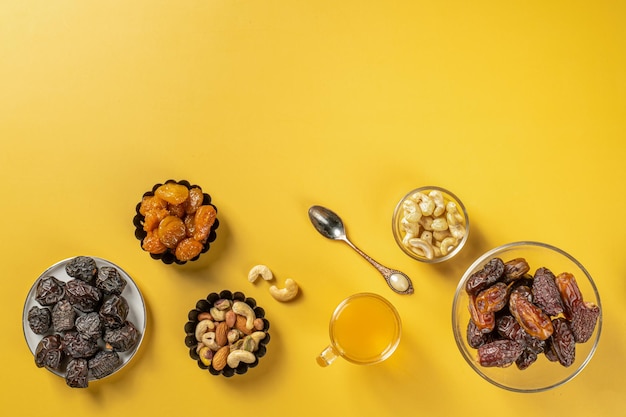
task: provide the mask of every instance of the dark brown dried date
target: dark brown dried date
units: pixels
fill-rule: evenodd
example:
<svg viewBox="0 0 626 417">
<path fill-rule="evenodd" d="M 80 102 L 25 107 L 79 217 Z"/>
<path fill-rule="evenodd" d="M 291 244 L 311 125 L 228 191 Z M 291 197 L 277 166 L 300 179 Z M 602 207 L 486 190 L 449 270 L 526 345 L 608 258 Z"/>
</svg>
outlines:
<svg viewBox="0 0 626 417">
<path fill-rule="evenodd" d="M 555 281 L 556 277 L 548 268 L 542 267 L 535 272 L 531 290 L 534 303 L 542 309 L 547 314 L 551 316 L 555 316 L 563 312 L 563 305 L 559 291 Z"/>
<path fill-rule="evenodd" d="M 573 308 L 572 317 L 570 324 L 571 329 L 574 335 L 574 338 L 577 343 L 584 343 L 590 339 L 595 329 L 600 313 L 600 308 L 596 305 L 590 302 L 580 301 L 575 301 L 572 307 Z"/>
<path fill-rule="evenodd" d="M 516 258 L 511 260 L 504 263 L 503 281 L 506 283 L 522 278 L 530 269 L 530 266 L 524 258 Z"/>
<path fill-rule="evenodd" d="M 494 258 L 486 263 L 484 267 L 470 276 L 466 283 L 466 290 L 468 294 L 475 295 L 480 291 L 495 283 L 502 275 L 504 271 L 504 262 L 499 258 Z"/>
<path fill-rule="evenodd" d="M 65 283 L 52 276 L 48 276 L 40 279 L 37 284 L 36 291 L 35 300 L 43 306 L 52 306 L 64 297 L 65 291 Z"/>
<path fill-rule="evenodd" d="M 140 334 L 133 324 L 127 321 L 122 327 L 115 329 L 106 329 L 103 338 L 104 341 L 110 349 L 120 352 L 127 351 L 133 348 L 138 343 L 140 336 Z"/>
<path fill-rule="evenodd" d="M 104 266 L 99 269 L 99 271 L 96 280 L 96 287 L 102 291 L 106 294 L 111 294 L 120 295 L 123 291 L 127 284 L 126 280 L 124 279 L 116 268 Z"/>
<path fill-rule="evenodd" d="M 94 259 L 86 256 L 79 256 L 74 258 L 67 263 L 65 267 L 66 272 L 70 277 L 80 279 L 88 283 L 92 283 L 95 278 L 98 271 L 96 263 Z"/>
<path fill-rule="evenodd" d="M 88 358 L 94 355 L 98 352 L 99 348 L 96 340 L 90 339 L 86 339 L 80 336 L 78 332 L 74 331 L 70 331 L 65 333 L 62 337 L 62 341 L 63 351 L 69 356 L 73 358 Z"/>
<path fill-rule="evenodd" d="M 87 339 L 91 339 L 95 340 L 99 339 L 102 335 L 102 326 L 100 318 L 99 313 L 95 312 L 91 312 L 80 316 L 76 319 L 75 324 L 76 329 L 81 337 Z"/>
<path fill-rule="evenodd" d="M 475 297 L 470 295 L 469 310 L 471 319 L 475 324 L 478 329 L 483 333 L 488 333 L 492 331 L 495 327 L 495 313 L 492 312 L 488 313 L 480 313 L 476 307 Z"/>
<path fill-rule="evenodd" d="M 524 349 L 522 344 L 518 342 L 506 339 L 501 339 L 483 345 L 478 348 L 478 361 L 481 366 L 490 367 L 506 367 L 515 362 L 517 358 L 521 355 Z"/>
<path fill-rule="evenodd" d="M 74 307 L 83 312 L 90 312 L 94 311 L 99 307 L 102 297 L 100 290 L 93 286 L 79 279 L 72 279 L 66 283 L 66 297 Z"/>
<path fill-rule="evenodd" d="M 76 388 L 86 388 L 88 385 L 88 375 L 89 371 L 88 364 L 88 360 L 84 358 L 73 358 L 68 364 L 66 368 L 66 383 L 69 387 Z"/>
<path fill-rule="evenodd" d="M 64 355 L 63 354 L 61 336 L 56 334 L 45 336 L 41 339 L 36 348 L 35 355 L 35 363 L 37 367 L 47 367 L 53 369 L 60 369 Z"/>
<path fill-rule="evenodd" d="M 45 307 L 41 308 L 34 305 L 28 312 L 28 318 L 29 326 L 34 333 L 39 335 L 43 335 L 50 329 L 51 325 L 51 313 L 49 308 Z"/>
<path fill-rule="evenodd" d="M 88 361 L 88 366 L 93 375 L 95 379 L 100 379 L 113 373 L 121 364 L 121 359 L 117 353 L 118 352 L 101 350 L 94 357 Z"/>
<path fill-rule="evenodd" d="M 557 318 L 552 321 L 554 330 L 552 337 L 551 346 L 553 352 L 561 365 L 568 367 L 574 363 L 575 357 L 575 343 L 574 336 L 566 319 L 562 318 Z"/>
<path fill-rule="evenodd" d="M 120 328 L 125 322 L 130 309 L 127 301 L 123 296 L 117 295 L 110 295 L 104 302 L 99 312 L 102 323 L 107 328 Z"/>
<path fill-rule="evenodd" d="M 76 314 L 74 309 L 69 301 L 64 299 L 56 303 L 54 306 L 51 314 L 52 318 L 52 327 L 55 332 L 60 332 L 72 329 L 74 325 Z"/>
</svg>

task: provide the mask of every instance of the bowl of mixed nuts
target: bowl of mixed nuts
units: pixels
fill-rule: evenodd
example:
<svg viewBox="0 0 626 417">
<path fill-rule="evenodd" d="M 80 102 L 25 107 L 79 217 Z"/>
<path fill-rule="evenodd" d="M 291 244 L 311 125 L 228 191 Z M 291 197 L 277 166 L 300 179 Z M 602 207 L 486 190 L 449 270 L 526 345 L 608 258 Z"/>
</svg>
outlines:
<svg viewBox="0 0 626 417">
<path fill-rule="evenodd" d="M 414 259 L 428 263 L 435 263 L 447 260 L 454 256 L 461 250 L 468 238 L 470 222 L 467 212 L 460 199 L 451 192 L 443 188 L 435 186 L 425 186 L 413 190 L 406 194 L 397 204 L 394 210 L 392 220 L 392 230 L 395 240 L 402 251 Z"/>
<path fill-rule="evenodd" d="M 601 331 L 602 311 L 599 294 L 591 275 L 575 258 L 558 248 L 544 243 L 524 241 L 506 244 L 491 250 L 479 257 L 465 272 L 458 285 L 454 298 L 452 312 L 453 331 L 458 348 L 466 361 L 480 376 L 498 387 L 517 392 L 540 392 L 560 386 L 578 375 L 590 361 L 597 347 Z"/>
<path fill-rule="evenodd" d="M 179 264 L 197 260 L 201 254 L 208 251 L 211 243 L 216 239 L 216 230 L 219 225 L 216 206 L 211 203 L 211 196 L 203 191 L 200 186 L 194 185 L 185 180 L 177 181 L 170 179 L 164 183 L 154 185 L 150 191 L 144 193 L 141 200 L 136 206 L 136 214 L 133 219 L 136 239 L 140 240 L 141 248 L 153 258 L 168 264 L 174 263 Z"/>
<path fill-rule="evenodd" d="M 199 368 L 203 370 L 208 370 L 210 374 L 231 377 L 236 374 L 245 374 L 249 369 L 257 366 L 260 358 L 267 354 L 266 346 L 270 341 L 269 329 L 270 323 L 265 317 L 265 310 L 258 306 L 253 298 L 247 297 L 241 292 L 232 292 L 228 290 L 224 290 L 218 293 L 212 292 L 205 298 L 198 301 L 194 309 L 190 310 L 188 314 L 188 322 L 184 325 L 185 335 L 185 344 L 189 349 L 189 354 L 192 360 L 196 361 Z"/>
</svg>

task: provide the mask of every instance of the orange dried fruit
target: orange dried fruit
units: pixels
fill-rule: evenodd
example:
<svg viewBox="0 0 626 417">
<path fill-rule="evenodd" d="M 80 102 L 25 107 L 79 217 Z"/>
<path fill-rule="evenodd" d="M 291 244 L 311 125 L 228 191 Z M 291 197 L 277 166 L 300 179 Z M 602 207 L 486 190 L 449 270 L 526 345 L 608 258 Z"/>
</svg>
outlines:
<svg viewBox="0 0 626 417">
<path fill-rule="evenodd" d="M 159 197 L 154 195 L 144 196 L 142 199 L 139 211 L 140 214 L 144 216 L 150 211 L 158 210 L 167 208 L 167 202 Z"/>
<path fill-rule="evenodd" d="M 204 195 L 201 188 L 197 187 L 192 187 L 194 188 L 189 189 L 189 196 L 186 202 L 186 213 L 191 214 L 195 213 L 200 206 L 202 206 L 204 199 Z"/>
<path fill-rule="evenodd" d="M 203 244 L 199 242 L 192 238 L 185 238 L 176 246 L 175 253 L 176 258 L 182 261 L 187 261 L 192 259 L 200 254 L 203 248 Z"/>
<path fill-rule="evenodd" d="M 215 221 L 217 214 L 216 210 L 213 206 L 209 205 L 203 205 L 198 208 L 195 214 L 194 223 L 195 223 L 194 238 L 195 239 L 200 242 L 205 242 L 209 235 L 211 228 Z"/>
<path fill-rule="evenodd" d="M 162 208 L 160 209 L 153 209 L 145 213 L 144 218 L 143 227 L 144 231 L 148 232 L 157 228 L 162 220 L 170 215 L 167 209 Z"/>
<path fill-rule="evenodd" d="M 150 253 L 156 254 L 160 254 L 166 252 L 167 248 L 160 240 L 156 231 L 157 230 L 150 230 L 147 234 L 142 243 L 142 248 Z"/>
<path fill-rule="evenodd" d="M 158 187 L 155 192 L 155 195 L 169 203 L 173 205 L 183 204 L 187 199 L 189 195 L 189 189 L 185 186 L 177 183 L 169 182 Z"/>
<path fill-rule="evenodd" d="M 174 249 L 180 241 L 186 237 L 186 229 L 182 220 L 175 216 L 166 216 L 159 224 L 158 229 L 158 236 L 161 242 L 167 247 L 171 249 Z"/>
</svg>

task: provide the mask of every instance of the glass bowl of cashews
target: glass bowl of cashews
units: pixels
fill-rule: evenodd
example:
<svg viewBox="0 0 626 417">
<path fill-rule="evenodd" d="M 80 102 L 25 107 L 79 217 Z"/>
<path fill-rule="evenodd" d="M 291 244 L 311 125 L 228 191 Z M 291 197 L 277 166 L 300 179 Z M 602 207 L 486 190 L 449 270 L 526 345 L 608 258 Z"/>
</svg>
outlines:
<svg viewBox="0 0 626 417">
<path fill-rule="evenodd" d="M 414 259 L 427 263 L 433 263 L 442 262 L 455 256 L 464 246 L 468 237 L 470 226 L 468 214 L 461 200 L 453 193 L 443 188 L 436 186 L 423 186 L 407 193 L 397 204 L 393 212 L 392 229 L 394 237 L 398 245 L 403 252 Z"/>
</svg>

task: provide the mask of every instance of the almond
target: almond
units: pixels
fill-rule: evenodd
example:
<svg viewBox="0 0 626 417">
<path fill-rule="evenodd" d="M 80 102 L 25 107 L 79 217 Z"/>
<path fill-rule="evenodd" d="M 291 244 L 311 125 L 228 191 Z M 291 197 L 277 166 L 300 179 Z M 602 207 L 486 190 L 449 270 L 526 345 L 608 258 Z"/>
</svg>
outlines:
<svg viewBox="0 0 626 417">
<path fill-rule="evenodd" d="M 215 331 L 216 337 L 216 343 L 220 346 L 225 346 L 228 342 L 227 333 L 228 335 L 229 328 L 226 322 L 220 322 L 217 326 Z"/>
<path fill-rule="evenodd" d="M 227 363 L 227 359 L 230 352 L 230 348 L 228 346 L 224 346 L 217 351 L 214 355 L 212 361 L 212 366 L 216 371 L 220 371 L 226 367 Z"/>
<path fill-rule="evenodd" d="M 237 313 L 236 318 L 235 328 L 239 330 L 245 334 L 248 335 L 252 333 L 252 330 L 247 328 L 246 324 L 248 320 L 243 316 L 238 314 Z"/>
</svg>

